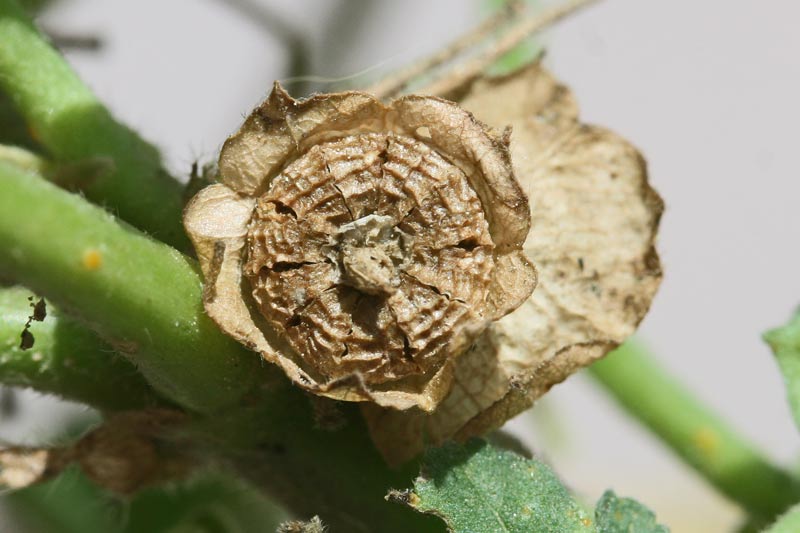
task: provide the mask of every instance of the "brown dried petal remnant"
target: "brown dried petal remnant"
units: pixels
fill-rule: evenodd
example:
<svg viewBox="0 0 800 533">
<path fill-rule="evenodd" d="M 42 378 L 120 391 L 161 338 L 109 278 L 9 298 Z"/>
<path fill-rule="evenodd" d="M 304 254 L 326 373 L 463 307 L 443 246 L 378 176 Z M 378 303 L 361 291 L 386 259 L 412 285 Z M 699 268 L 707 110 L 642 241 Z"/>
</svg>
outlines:
<svg viewBox="0 0 800 533">
<path fill-rule="evenodd" d="M 512 126 L 511 145 L 515 174 L 530 199 L 532 229 L 523 247 L 528 258 L 537 265 L 539 276 L 536 291 L 523 305 L 488 328 L 469 351 L 457 361 L 452 390 L 433 414 L 414 410 L 400 412 L 367 405 L 363 408 L 373 439 L 390 462 L 400 462 L 417 454 L 424 447 L 453 437 L 463 439 L 490 431 L 525 409 L 552 386 L 611 350 L 631 335 L 649 307 L 662 277 L 654 242 L 663 205 L 657 193 L 648 185 L 644 160 L 628 142 L 606 129 L 581 124 L 572 94 L 537 64 L 500 79 L 479 79 L 461 91 L 460 104 L 497 129 Z"/>
<path fill-rule="evenodd" d="M 527 199 L 513 176 L 507 143 L 458 105 L 433 97 L 405 96 L 384 104 L 367 93 L 352 92 L 318 95 L 296 102 L 277 84 L 270 96 L 225 144 L 219 157 L 220 183 L 203 189 L 188 205 L 184 221 L 205 273 L 205 308 L 222 329 L 282 368 L 295 383 L 310 391 L 341 400 L 370 401 L 389 408 L 433 410 L 450 390 L 455 361 L 490 324 L 515 309 L 530 296 L 536 281 L 534 268 L 521 251 L 531 223 Z"/>
</svg>

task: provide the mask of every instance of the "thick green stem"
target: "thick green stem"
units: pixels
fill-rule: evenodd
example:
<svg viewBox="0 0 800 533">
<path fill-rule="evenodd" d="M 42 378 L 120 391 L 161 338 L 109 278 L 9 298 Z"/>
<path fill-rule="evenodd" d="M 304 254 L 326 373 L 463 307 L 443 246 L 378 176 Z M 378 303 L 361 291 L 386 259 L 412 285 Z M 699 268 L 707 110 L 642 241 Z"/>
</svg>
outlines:
<svg viewBox="0 0 800 533">
<path fill-rule="evenodd" d="M 80 187 L 89 199 L 106 206 L 124 220 L 181 249 L 188 249 L 188 242 L 180 222 L 182 207 L 182 186 L 163 171 L 158 151 L 134 132 L 118 122 L 79 79 L 60 54 L 49 45 L 15 0 L 0 0 L 0 87 L 11 99 L 24 117 L 32 134 L 60 162 L 74 162 L 88 159 L 107 158 L 113 163 L 107 171 L 99 173 L 86 182 L 69 184 Z"/>
<path fill-rule="evenodd" d="M 365 425 L 355 405 L 308 396 L 289 384 L 286 379 L 275 377 L 258 392 L 251 407 L 199 422 L 195 429 L 201 436 L 198 440 L 211 446 L 212 455 L 224 457 L 235 470 L 284 504 L 298 516 L 307 519 L 317 513 L 333 531 L 399 533 L 432 533 L 445 531 L 444 523 L 437 518 L 416 513 L 401 505 L 388 502 L 384 498 L 390 488 L 399 489 L 410 487 L 419 470 L 419 463 L 413 462 L 395 470 L 389 469 L 370 441 Z"/>
<path fill-rule="evenodd" d="M 605 358 L 590 366 L 591 373 L 616 399 L 622 407 L 657 435 L 679 456 L 722 493 L 742 506 L 751 513 L 765 519 L 772 519 L 800 499 L 800 485 L 796 479 L 774 465 L 724 421 L 700 402 L 662 369 L 636 344 L 627 343 Z"/>
<path fill-rule="evenodd" d="M 71 318 L 48 305 L 47 315 L 43 321 L 32 321 L 29 329 L 34 339 L 34 345 L 26 351 L 20 348 L 21 333 L 32 311 L 28 298 L 34 295 L 31 291 L 17 287 L 0 289 L 0 384 L 30 388 L 40 392 L 57 395 L 65 399 L 81 402 L 103 410 L 119 410 L 153 406 L 162 402 L 130 363 L 113 353 L 112 349 L 91 332 Z"/>
<path fill-rule="evenodd" d="M 198 411 L 210 412 L 235 403 L 251 387 L 258 358 L 221 333 L 203 311 L 201 278 L 193 262 L 173 249 L 120 224 L 106 212 L 32 174 L 0 161 L 0 273 L 33 289 L 63 308 L 74 312 L 116 349 L 128 357 L 160 393 L 180 404 Z"/>
</svg>

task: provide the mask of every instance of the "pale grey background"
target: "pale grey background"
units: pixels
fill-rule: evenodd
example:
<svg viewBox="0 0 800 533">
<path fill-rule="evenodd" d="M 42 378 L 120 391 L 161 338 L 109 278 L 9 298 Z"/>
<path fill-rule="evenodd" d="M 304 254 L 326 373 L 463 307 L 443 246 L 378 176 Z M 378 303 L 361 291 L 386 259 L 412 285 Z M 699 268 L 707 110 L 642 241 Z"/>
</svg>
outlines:
<svg viewBox="0 0 800 533">
<path fill-rule="evenodd" d="M 638 145 L 649 160 L 652 180 L 668 204 L 659 245 L 667 276 L 641 333 L 666 366 L 761 447 L 786 464 L 797 459 L 798 437 L 789 415 L 779 374 L 759 333 L 784 321 L 800 300 L 800 182 L 797 165 L 800 77 L 800 5 L 789 0 L 752 1 L 738 0 L 606 0 L 546 33 L 549 66 L 576 92 L 585 120 L 615 129 Z M 71 52 L 68 59 L 115 113 L 161 147 L 173 172 L 185 174 L 195 158 L 213 159 L 221 141 L 238 126 L 244 114 L 265 95 L 273 80 L 287 77 L 287 53 L 279 34 L 288 30 L 309 39 L 312 74 L 333 78 L 352 75 L 367 68 L 392 68 L 439 46 L 479 21 L 478 1 L 384 1 L 262 0 L 273 14 L 271 32 L 252 14 L 244 14 L 222 0 L 70 0 L 49 11 L 43 21 L 62 32 L 98 34 L 105 39 L 103 52 Z M 726 530 L 738 521 L 738 512 L 702 484 L 645 432 L 625 418 L 587 378 L 578 375 L 554 389 L 540 407 L 510 423 L 512 428 L 549 459 L 573 489 L 593 500 L 607 487 L 644 500 L 677 532 Z M 47 435 L 48 416 L 1 428 L 32 439 Z M 60 415 L 65 407 L 26 403 L 25 409 Z"/>
</svg>

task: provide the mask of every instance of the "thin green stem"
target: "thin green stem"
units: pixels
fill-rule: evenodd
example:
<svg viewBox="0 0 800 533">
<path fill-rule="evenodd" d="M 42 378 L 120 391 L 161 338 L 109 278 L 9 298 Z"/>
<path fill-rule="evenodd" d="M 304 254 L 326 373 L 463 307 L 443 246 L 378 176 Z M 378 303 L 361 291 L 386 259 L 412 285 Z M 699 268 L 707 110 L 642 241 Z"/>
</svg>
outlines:
<svg viewBox="0 0 800 533">
<path fill-rule="evenodd" d="M 258 358 L 222 333 L 204 313 L 201 298 L 202 284 L 195 263 L 173 249 L 118 223 L 111 215 L 35 175 L 26 173 L 15 166 L 0 162 L 0 250 L 0 274 L 16 280 L 44 295 L 58 305 L 73 312 L 136 365 L 153 387 L 166 397 L 194 410 L 209 412 L 235 403 L 251 387 Z"/>
<path fill-rule="evenodd" d="M 765 519 L 772 519 L 800 499 L 800 483 L 788 473 L 774 465 L 723 420 L 704 405 L 660 367 L 637 344 L 627 343 L 590 367 L 591 374 L 604 386 L 626 411 L 652 431 L 682 459 L 722 493 L 755 515 Z"/>
<path fill-rule="evenodd" d="M 31 321 L 30 330 L 34 340 L 33 346 L 25 350 L 20 347 L 21 333 L 32 311 L 29 299 L 34 293 L 19 287 L 0 289 L 0 384 L 30 388 L 40 392 L 57 395 L 65 399 L 81 402 L 103 410 L 131 409 L 156 405 L 161 401 L 131 364 L 114 353 L 110 347 L 77 322 L 49 305 L 44 321 Z"/>
<path fill-rule="evenodd" d="M 181 249 L 188 249 L 188 242 L 180 221 L 182 206 L 182 186 L 163 170 L 158 152 L 131 130 L 118 122 L 81 81 L 59 53 L 50 46 L 15 0 L 0 0 L 0 89 L 6 93 L 24 117 L 33 136 L 60 162 L 76 162 L 88 159 L 106 158 L 114 163 L 110 170 L 93 176 L 90 181 L 68 184 L 82 190 L 89 199 L 107 207 L 126 221 Z"/>
</svg>

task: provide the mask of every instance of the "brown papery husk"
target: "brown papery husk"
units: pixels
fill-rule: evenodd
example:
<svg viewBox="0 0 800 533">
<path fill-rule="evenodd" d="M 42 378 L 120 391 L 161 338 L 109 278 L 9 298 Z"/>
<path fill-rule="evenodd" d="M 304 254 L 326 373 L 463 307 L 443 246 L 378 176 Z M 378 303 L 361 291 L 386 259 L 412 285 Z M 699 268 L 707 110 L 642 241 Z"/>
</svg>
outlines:
<svg viewBox="0 0 800 533">
<path fill-rule="evenodd" d="M 612 131 L 579 123 L 577 106 L 570 91 L 537 63 L 505 77 L 477 79 L 459 91 L 459 104 L 499 131 L 511 126 L 510 147 L 515 174 L 529 198 L 533 226 L 524 246 L 525 255 L 537 266 L 539 278 L 535 292 L 521 307 L 492 325 L 456 364 L 452 390 L 432 414 L 418 410 L 398 411 L 365 404 L 362 409 L 376 445 L 390 463 L 400 463 L 418 454 L 425 446 L 486 433 L 531 406 L 536 399 L 571 374 L 609 352 L 631 335 L 649 308 L 663 275 L 654 243 L 664 203 L 648 183 L 645 160 L 635 148 Z"/>
</svg>

